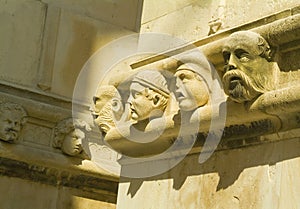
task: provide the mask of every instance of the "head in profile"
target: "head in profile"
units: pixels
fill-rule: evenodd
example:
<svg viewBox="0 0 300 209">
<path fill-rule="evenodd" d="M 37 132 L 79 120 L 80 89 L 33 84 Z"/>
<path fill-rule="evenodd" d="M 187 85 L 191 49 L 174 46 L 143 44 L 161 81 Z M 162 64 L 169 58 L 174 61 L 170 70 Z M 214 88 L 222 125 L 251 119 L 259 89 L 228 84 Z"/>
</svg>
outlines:
<svg viewBox="0 0 300 209">
<path fill-rule="evenodd" d="M 140 72 L 135 75 L 130 86 L 130 95 L 128 101 L 130 105 L 131 117 L 134 120 L 138 121 L 142 121 L 147 119 L 161 117 L 163 114 L 167 106 L 170 92 L 169 92 L 166 79 L 160 72 L 153 70 L 145 70 Z"/>
<path fill-rule="evenodd" d="M 279 68 L 271 60 L 271 52 L 270 47 L 266 40 L 260 35 L 254 32 L 248 31 L 239 31 L 231 34 L 223 47 L 223 56 L 225 63 L 224 69 L 225 73 L 223 77 L 223 81 L 225 93 L 234 101 L 240 103 L 253 100 L 263 93 L 274 89 L 276 84 Z"/>
<path fill-rule="evenodd" d="M 62 152 L 70 156 L 75 156 L 80 154 L 84 151 L 83 150 L 82 144 L 85 139 L 85 135 L 86 131 L 90 131 L 90 129 L 89 125 L 85 122 L 78 119 L 75 119 L 70 118 L 63 120 L 58 123 L 54 130 L 54 137 L 53 146 L 54 148 L 58 148 L 62 150 Z"/>
<path fill-rule="evenodd" d="M 92 113 L 94 120 L 95 123 L 99 128 L 102 133 L 105 134 L 112 128 L 115 127 L 115 122 L 120 120 L 121 117 L 123 112 L 123 107 L 120 94 L 119 93 L 117 89 L 112 85 L 103 85 L 98 88 L 95 96 L 93 97 L 93 101 L 94 105 Z"/>
<path fill-rule="evenodd" d="M 16 141 L 19 137 L 20 132 L 22 128 L 26 121 L 27 114 L 23 107 L 17 104 L 11 103 L 2 103 L 4 104 L 0 104 L 0 140 L 12 143 Z"/>
<path fill-rule="evenodd" d="M 210 65 L 204 55 L 199 52 L 196 52 L 184 55 L 180 60 L 181 64 L 176 70 L 174 75 L 176 79 L 176 89 L 175 94 L 181 111 L 192 111 L 198 108 L 207 104 L 209 100 L 209 89 L 206 82 L 207 78 L 211 77 L 210 72 Z"/>
</svg>

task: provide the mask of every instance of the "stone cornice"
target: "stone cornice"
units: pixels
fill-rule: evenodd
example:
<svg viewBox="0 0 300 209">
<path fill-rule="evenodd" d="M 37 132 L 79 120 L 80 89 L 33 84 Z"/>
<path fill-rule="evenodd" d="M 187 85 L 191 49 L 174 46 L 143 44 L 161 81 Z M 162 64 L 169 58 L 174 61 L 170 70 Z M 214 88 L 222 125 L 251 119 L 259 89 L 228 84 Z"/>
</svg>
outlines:
<svg viewBox="0 0 300 209">
<path fill-rule="evenodd" d="M 227 141 L 258 137 L 264 135 L 300 128 L 300 95 L 295 92 L 300 92 L 300 85 L 295 86 L 289 87 L 268 92 L 260 96 L 254 103 L 245 105 L 232 102 L 227 102 L 227 113 L 226 122 L 222 138 L 223 144 Z M 147 134 L 163 133 L 158 139 L 146 145 L 143 143 L 136 143 L 127 139 L 131 137 L 129 132 L 122 131 L 122 135 L 118 129 L 111 130 L 105 138 L 106 142 L 119 152 L 131 156 L 151 155 L 159 153 L 170 147 L 178 135 L 178 131 L 180 128 L 180 121 L 173 121 L 173 118 L 167 118 L 167 126 L 164 130 L 159 120 L 154 122 L 150 129 L 144 133 Z M 207 107 L 199 109 L 200 114 L 200 118 L 191 118 L 191 124 L 200 124 L 199 125 L 198 143 L 196 142 L 195 146 L 202 147 L 206 134 L 209 130 L 210 124 L 212 119 L 211 112 L 211 108 Z M 228 146 L 226 147 L 230 149 L 232 147 Z M 252 142 L 256 144 L 256 140 Z M 188 126 L 186 130 L 188 131 Z M 249 144 L 251 144 L 251 139 Z"/>
<path fill-rule="evenodd" d="M 45 184 L 56 186 L 62 186 L 74 188 L 107 196 L 113 203 L 116 199 L 116 195 L 118 186 L 118 177 L 101 169 L 92 162 L 87 160 L 81 161 L 80 159 L 67 157 L 53 152 L 45 152 L 45 151 L 17 144 L 9 144 L 4 142 L 0 142 L 1 149 L 0 156 L 0 175 L 25 179 Z"/>
</svg>

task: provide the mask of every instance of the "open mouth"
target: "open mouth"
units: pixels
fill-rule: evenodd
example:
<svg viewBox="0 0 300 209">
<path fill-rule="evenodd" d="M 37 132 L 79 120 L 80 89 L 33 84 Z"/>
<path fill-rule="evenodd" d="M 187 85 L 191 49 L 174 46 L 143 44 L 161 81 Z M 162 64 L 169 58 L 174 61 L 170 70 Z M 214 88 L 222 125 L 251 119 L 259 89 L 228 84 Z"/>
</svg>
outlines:
<svg viewBox="0 0 300 209">
<path fill-rule="evenodd" d="M 130 108 L 131 112 L 131 114 L 136 114 L 136 110 L 134 108 Z"/>
<path fill-rule="evenodd" d="M 238 85 L 242 85 L 242 79 L 240 77 L 234 76 L 231 78 L 230 77 L 229 84 L 229 90 L 231 90 L 235 89 Z"/>
<path fill-rule="evenodd" d="M 185 97 L 182 93 L 176 93 L 176 97 L 178 101 L 180 101 L 186 98 Z"/>
</svg>

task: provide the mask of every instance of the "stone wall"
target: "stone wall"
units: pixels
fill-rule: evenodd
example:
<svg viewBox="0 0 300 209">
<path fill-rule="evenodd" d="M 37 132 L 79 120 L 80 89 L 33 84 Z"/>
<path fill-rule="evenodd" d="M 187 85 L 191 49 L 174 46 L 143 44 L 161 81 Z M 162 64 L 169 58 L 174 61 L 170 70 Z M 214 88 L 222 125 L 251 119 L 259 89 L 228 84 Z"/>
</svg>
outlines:
<svg viewBox="0 0 300 209">
<path fill-rule="evenodd" d="M 145 0 L 141 26 L 141 32 L 146 32 L 165 33 L 189 41 L 193 41 L 205 37 L 209 34 L 213 34 L 214 32 L 209 33 L 211 27 L 215 32 L 219 32 L 255 21 L 258 19 L 279 13 L 288 8 L 292 8 L 298 5 L 299 2 L 295 1 L 282 0 L 278 1 L 275 0 L 265 1 L 254 0 L 245 2 L 246 1 L 222 0 L 212 0 L 208 1 L 202 0 L 195 0 L 175 1 L 169 0 L 162 3 L 157 1 Z"/>
<path fill-rule="evenodd" d="M 170 0 L 166 1 L 138 0 L 119 1 L 109 0 L 2 0 L 0 4 L 0 105 L 11 103 L 21 105 L 28 116 L 18 138 L 14 143 L 0 141 L 0 182 L 2 194 L 0 201 L 0 208 L 10 209 L 21 208 L 116 208 L 119 178 L 118 173 L 120 168 L 117 162 L 118 154 L 106 146 L 95 127 L 85 134 L 85 139 L 80 145 L 83 150 L 79 155 L 69 156 L 61 145 L 57 147 L 53 146 L 59 124 L 72 117 L 72 100 L 74 87 L 79 74 L 87 61 L 98 49 L 121 37 L 139 32 L 166 33 L 194 43 L 203 50 L 217 68 L 221 70 L 220 47 L 222 39 L 237 30 L 253 29 L 261 32 L 265 31 L 264 25 L 299 13 L 298 1 L 222 1 Z M 196 161 L 200 147 L 195 148 L 191 154 L 173 169 L 159 176 L 143 179 L 133 179 L 121 178 L 118 200 L 118 208 L 212 208 L 225 207 L 236 208 L 299 207 L 297 200 L 299 193 L 299 180 L 295 171 L 299 168 L 299 130 L 287 131 L 296 127 L 294 111 L 287 117 L 276 119 L 285 121 L 279 135 L 268 135 L 252 140 L 244 138 L 227 142 L 205 165 L 199 165 Z M 290 32 L 286 34 L 288 41 L 280 42 L 282 35 L 276 29 L 268 41 L 276 40 L 272 44 L 279 49 L 277 59 L 282 71 L 295 71 L 300 68 L 298 31 L 291 23 Z M 78 104 L 86 116 L 90 116 L 89 104 Z M 292 104 L 297 111 L 297 97 Z M 107 168 L 115 173 L 109 172 L 97 164 Z M 285 106 L 284 101 L 275 107 Z M 132 167 L 124 165 L 124 170 Z M 108 69 L 99 69 L 101 73 Z M 97 89 L 88 89 L 90 93 Z M 89 87 L 82 86 L 82 91 Z"/>
<path fill-rule="evenodd" d="M 70 1 L 42 0 L 11 0 L 7 1 L 0 1 L 0 23 L 1 27 L 0 46 L 0 106 L 16 104 L 21 106 L 26 112 L 27 116 L 19 137 L 14 143 L 1 142 L 0 149 L 1 173 L 0 182 L 3 193 L 0 203 L 0 208 L 115 208 L 118 185 L 118 174 L 119 166 L 115 162 L 118 155 L 110 149 L 103 145 L 98 134 L 93 131 L 87 135 L 80 146 L 84 150 L 78 155 L 70 156 L 63 146 L 54 145 L 54 140 L 61 122 L 72 117 L 72 94 L 77 77 L 85 63 L 93 53 L 106 44 L 122 36 L 134 33 L 139 30 L 141 1 L 137 0 L 132 0 L 124 2 L 88 0 Z M 108 167 L 111 173 L 96 165 L 95 161 L 99 161 Z"/>
</svg>

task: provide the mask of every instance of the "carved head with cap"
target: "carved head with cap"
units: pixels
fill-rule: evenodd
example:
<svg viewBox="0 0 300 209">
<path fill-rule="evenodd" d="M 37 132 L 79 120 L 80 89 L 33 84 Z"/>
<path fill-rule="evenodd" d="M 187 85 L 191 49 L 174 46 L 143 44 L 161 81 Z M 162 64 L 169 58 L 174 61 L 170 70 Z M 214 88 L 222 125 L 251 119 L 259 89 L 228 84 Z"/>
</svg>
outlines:
<svg viewBox="0 0 300 209">
<path fill-rule="evenodd" d="M 155 70 L 143 70 L 135 75 L 131 83 L 130 88 L 130 96 L 127 102 L 130 104 L 131 116 L 132 120 L 141 121 L 150 118 L 156 118 L 162 116 L 167 105 L 169 98 L 170 93 L 168 89 L 167 82 L 164 76 L 159 72 Z"/>
<path fill-rule="evenodd" d="M 198 51 L 193 52 L 185 54 L 181 57 L 179 57 L 181 65 L 177 68 L 174 75 L 176 78 L 176 89 L 175 93 L 177 100 L 179 104 L 179 108 L 183 111 L 192 111 L 199 107 L 203 106 L 207 104 L 209 100 L 209 89 L 207 85 L 207 79 L 211 78 L 210 72 L 211 72 L 209 63 L 204 55 Z"/>
</svg>

